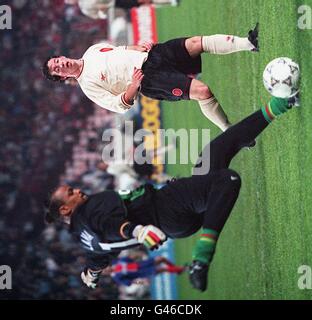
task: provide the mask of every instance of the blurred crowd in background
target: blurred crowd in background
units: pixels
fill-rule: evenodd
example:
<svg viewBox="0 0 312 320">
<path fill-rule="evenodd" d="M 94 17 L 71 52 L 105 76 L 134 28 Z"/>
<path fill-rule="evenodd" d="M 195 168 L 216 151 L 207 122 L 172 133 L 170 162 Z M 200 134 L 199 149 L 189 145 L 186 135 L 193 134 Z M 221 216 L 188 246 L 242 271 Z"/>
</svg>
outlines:
<svg viewBox="0 0 312 320">
<path fill-rule="evenodd" d="M 82 14 L 78 5 L 67 4 L 62 0 L 12 0 L 10 4 L 13 14 L 13 30 L 1 30 L 0 45 L 0 68 L 1 72 L 0 91 L 1 102 L 0 115 L 1 162 L 0 181 L 0 263 L 11 266 L 13 274 L 13 289 L 0 293 L 5 298 L 33 299 L 117 299 L 121 295 L 123 299 L 135 297 L 135 290 L 129 294 L 115 285 L 110 278 L 104 277 L 99 289 L 93 291 L 83 287 L 80 278 L 80 272 L 85 263 L 83 254 L 71 239 L 67 230 L 60 226 L 48 226 L 44 224 L 42 204 L 48 192 L 60 182 L 66 182 L 83 188 L 90 193 L 116 188 L 116 179 L 113 170 L 107 170 L 107 164 L 101 163 L 101 155 L 98 144 L 104 130 L 119 123 L 118 117 L 92 104 L 76 86 L 62 85 L 45 80 L 41 73 L 41 65 L 48 55 L 61 53 L 78 59 L 91 44 L 108 39 L 114 43 L 127 41 L 127 12 L 112 8 L 116 23 L 113 31 L 109 30 L 114 23 L 108 19 L 92 19 Z M 135 180 L 143 173 L 132 170 Z M 147 297 L 146 289 L 141 295 Z"/>
</svg>

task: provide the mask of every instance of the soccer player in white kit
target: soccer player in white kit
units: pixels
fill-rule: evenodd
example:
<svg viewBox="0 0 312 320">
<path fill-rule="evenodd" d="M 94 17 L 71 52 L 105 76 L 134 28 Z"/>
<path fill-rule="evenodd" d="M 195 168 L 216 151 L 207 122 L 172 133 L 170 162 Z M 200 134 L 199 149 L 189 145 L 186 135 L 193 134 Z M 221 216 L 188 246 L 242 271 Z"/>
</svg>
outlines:
<svg viewBox="0 0 312 320">
<path fill-rule="evenodd" d="M 258 23 L 254 30 L 249 31 L 249 35 L 245 38 L 229 35 L 195 36 L 196 37 L 175 39 L 159 44 L 147 44 L 135 46 L 122 46 L 118 47 L 105 43 L 94 44 L 84 54 L 81 59 L 71 59 L 64 56 L 49 57 L 43 64 L 43 73 L 49 80 L 58 81 L 63 81 L 69 78 L 76 79 L 82 90 L 88 98 L 101 107 L 117 113 L 124 113 L 131 108 L 139 93 L 151 98 L 159 100 L 176 101 L 189 99 L 198 101 L 203 114 L 223 131 L 227 130 L 231 125 L 221 106 L 207 85 L 200 81 L 189 76 L 189 74 L 196 74 L 201 72 L 201 53 L 205 52 L 213 54 L 227 54 L 242 51 L 258 51 Z"/>
</svg>

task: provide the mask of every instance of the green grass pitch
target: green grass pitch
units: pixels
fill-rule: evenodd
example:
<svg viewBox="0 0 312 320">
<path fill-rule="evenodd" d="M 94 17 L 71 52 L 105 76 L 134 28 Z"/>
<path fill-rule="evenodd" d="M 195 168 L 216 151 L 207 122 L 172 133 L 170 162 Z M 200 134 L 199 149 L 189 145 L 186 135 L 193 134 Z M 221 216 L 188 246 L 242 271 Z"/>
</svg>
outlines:
<svg viewBox="0 0 312 320">
<path fill-rule="evenodd" d="M 203 69 L 202 80 L 210 86 L 228 114 L 232 122 L 237 122 L 260 107 L 269 97 L 262 85 L 262 73 L 265 66 L 272 59 L 281 56 L 288 56 L 300 62 L 302 79 L 301 89 L 302 108 L 291 111 L 272 124 L 258 139 L 257 147 L 251 151 L 243 150 L 233 161 L 231 167 L 239 172 L 242 178 L 242 187 L 239 199 L 221 235 L 214 260 L 209 273 L 209 290 L 203 294 L 192 289 L 185 274 L 178 279 L 179 299 L 312 299 L 312 290 L 299 290 L 297 284 L 299 276 L 297 272 L 299 266 L 305 264 L 312 266 L 312 102 L 311 84 L 312 78 L 312 30 L 300 30 L 297 26 L 299 5 L 305 4 L 312 6 L 312 0 L 298 1 L 292 0 L 182 0 L 178 8 L 167 7 L 157 10 L 159 42 L 178 37 L 220 33 L 246 35 L 248 30 L 260 21 L 260 39 L 261 53 L 253 54 L 244 52 L 226 56 L 203 55 Z M 163 128 L 211 128 L 213 138 L 219 131 L 201 115 L 197 102 L 180 102 L 175 104 L 163 102 Z M 179 264 L 190 261 L 192 248 L 196 237 L 176 241 L 176 257 Z M 179 176 L 189 175 L 191 166 L 183 165 L 168 165 L 168 173 Z"/>
</svg>

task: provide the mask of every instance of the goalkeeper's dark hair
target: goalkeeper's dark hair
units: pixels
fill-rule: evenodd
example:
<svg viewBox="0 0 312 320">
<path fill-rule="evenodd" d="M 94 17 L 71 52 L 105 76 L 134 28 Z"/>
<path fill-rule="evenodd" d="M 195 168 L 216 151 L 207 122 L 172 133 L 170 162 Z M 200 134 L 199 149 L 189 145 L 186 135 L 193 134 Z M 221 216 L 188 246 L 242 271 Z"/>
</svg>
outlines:
<svg viewBox="0 0 312 320">
<path fill-rule="evenodd" d="M 63 82 L 66 80 L 62 80 L 62 77 L 57 75 L 51 75 L 50 71 L 48 67 L 48 62 L 52 59 L 60 57 L 59 55 L 55 55 L 53 56 L 49 56 L 44 62 L 42 68 L 42 72 L 45 77 L 49 80 L 56 82 Z"/>
<path fill-rule="evenodd" d="M 64 203 L 62 200 L 58 199 L 54 196 L 54 194 L 57 189 L 57 188 L 49 192 L 49 193 L 46 200 L 44 201 L 45 213 L 44 217 L 45 221 L 46 222 L 50 224 L 55 222 L 60 221 L 60 216 L 59 209 Z"/>
</svg>

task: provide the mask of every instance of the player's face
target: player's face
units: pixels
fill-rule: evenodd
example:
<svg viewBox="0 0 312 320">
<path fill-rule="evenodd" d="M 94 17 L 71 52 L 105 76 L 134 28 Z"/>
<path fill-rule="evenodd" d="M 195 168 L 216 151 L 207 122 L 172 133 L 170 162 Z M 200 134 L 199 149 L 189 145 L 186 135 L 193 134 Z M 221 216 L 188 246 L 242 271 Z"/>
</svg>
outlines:
<svg viewBox="0 0 312 320">
<path fill-rule="evenodd" d="M 68 77 L 73 75 L 79 66 L 76 60 L 75 59 L 71 59 L 64 56 L 60 56 L 60 57 L 53 58 L 48 61 L 48 67 L 51 75 L 55 75 L 63 77 Z"/>
<path fill-rule="evenodd" d="M 79 189 L 75 189 L 67 185 L 58 188 L 55 193 L 55 197 L 62 200 L 64 204 L 64 206 L 69 207 L 70 211 L 74 211 L 77 207 L 84 203 L 88 198 L 89 197 L 85 194 Z"/>
</svg>

